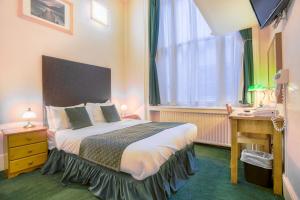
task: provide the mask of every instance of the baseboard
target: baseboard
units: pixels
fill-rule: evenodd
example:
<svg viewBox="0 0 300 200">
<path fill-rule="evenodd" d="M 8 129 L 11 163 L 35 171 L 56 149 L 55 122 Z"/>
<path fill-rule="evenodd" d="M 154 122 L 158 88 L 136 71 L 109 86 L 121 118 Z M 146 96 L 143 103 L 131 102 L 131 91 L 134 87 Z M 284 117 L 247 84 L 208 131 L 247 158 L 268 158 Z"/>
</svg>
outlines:
<svg viewBox="0 0 300 200">
<path fill-rule="evenodd" d="M 283 189 L 285 200 L 299 200 L 295 191 L 287 176 L 283 175 Z"/>
<path fill-rule="evenodd" d="M 4 154 L 0 154 L 0 171 L 3 171 L 4 169 Z"/>
</svg>

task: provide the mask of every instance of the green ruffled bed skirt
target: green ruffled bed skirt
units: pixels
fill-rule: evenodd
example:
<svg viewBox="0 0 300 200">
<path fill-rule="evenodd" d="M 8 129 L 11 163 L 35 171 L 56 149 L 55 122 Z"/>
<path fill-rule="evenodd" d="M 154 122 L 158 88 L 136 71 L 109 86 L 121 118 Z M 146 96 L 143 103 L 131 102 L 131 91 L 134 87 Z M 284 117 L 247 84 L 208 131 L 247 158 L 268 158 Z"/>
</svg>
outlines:
<svg viewBox="0 0 300 200">
<path fill-rule="evenodd" d="M 194 149 L 194 145 L 189 145 L 184 149 L 175 153 L 175 155 L 171 156 L 167 162 L 163 164 L 157 173 L 141 181 L 135 180 L 131 175 L 120 172 L 116 172 L 107 168 L 98 165 L 78 157 L 78 156 L 60 151 L 56 149 L 51 150 L 48 161 L 41 170 L 42 174 L 53 174 L 60 171 L 63 171 L 62 183 L 66 185 L 72 183 L 79 183 L 89 185 L 89 190 L 96 196 L 103 200 L 164 200 L 169 198 L 171 194 L 177 191 L 185 184 L 189 177 L 195 173 L 198 169 Z"/>
</svg>

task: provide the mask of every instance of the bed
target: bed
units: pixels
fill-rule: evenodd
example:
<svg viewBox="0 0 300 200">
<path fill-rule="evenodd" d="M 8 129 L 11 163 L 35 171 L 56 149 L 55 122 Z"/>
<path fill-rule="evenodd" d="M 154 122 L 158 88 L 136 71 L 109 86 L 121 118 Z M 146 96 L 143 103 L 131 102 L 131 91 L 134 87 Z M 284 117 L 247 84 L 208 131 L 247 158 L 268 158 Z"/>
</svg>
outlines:
<svg viewBox="0 0 300 200">
<path fill-rule="evenodd" d="M 63 172 L 62 179 L 63 184 L 79 183 L 88 185 L 91 192 L 96 196 L 102 199 L 167 199 L 184 185 L 190 176 L 198 170 L 193 144 L 197 135 L 197 129 L 195 125 L 187 123 L 156 123 L 143 120 L 135 120 L 127 119 L 110 123 L 95 123 L 91 126 L 75 130 L 68 128 L 53 131 L 49 131 L 48 137 L 50 154 L 47 162 L 42 169 L 42 173 L 49 175 L 59 172 Z M 43 55 L 43 96 L 44 106 L 54 106 L 65 107 L 80 104 L 92 103 L 96 104 L 106 102 L 111 99 L 111 73 L 110 69 L 49 57 Z M 124 147 L 120 153 L 97 151 L 105 146 L 107 141 L 115 134 L 130 138 L 130 134 L 134 132 L 142 135 L 148 130 L 157 132 L 133 141 Z M 83 157 L 82 150 L 87 140 L 96 141 L 95 138 L 102 138 L 102 143 L 95 146 L 89 144 L 85 150 L 90 157 Z M 120 154 L 119 164 L 114 169 L 114 165 L 106 165 L 106 160 L 112 158 L 115 163 Z M 49 121 L 46 108 L 44 114 L 44 122 L 46 126 Z M 90 158 L 97 156 L 100 161 Z"/>
</svg>

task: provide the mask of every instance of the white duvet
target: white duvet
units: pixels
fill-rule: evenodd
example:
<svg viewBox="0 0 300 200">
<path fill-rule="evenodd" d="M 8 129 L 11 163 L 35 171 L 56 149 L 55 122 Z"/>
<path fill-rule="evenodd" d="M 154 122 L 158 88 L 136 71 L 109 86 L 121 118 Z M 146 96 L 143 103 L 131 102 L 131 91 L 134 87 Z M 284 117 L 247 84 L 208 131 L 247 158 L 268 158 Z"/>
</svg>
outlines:
<svg viewBox="0 0 300 200">
<path fill-rule="evenodd" d="M 138 180 L 142 180 L 158 172 L 160 168 L 169 158 L 175 152 L 184 148 L 189 144 L 193 143 L 197 136 L 197 129 L 195 125 L 191 124 L 185 124 L 161 132 L 155 135 L 131 144 L 127 147 L 123 153 L 121 163 L 120 170 L 124 172 L 132 175 L 132 177 Z M 106 133 L 111 131 L 128 127 L 143 123 L 147 123 L 149 121 L 133 120 L 123 120 L 123 121 L 111 123 L 99 123 L 93 126 L 76 130 L 67 129 L 58 131 L 53 135 L 49 142 L 55 145 L 57 149 L 70 153 L 78 155 L 81 141 L 86 137 L 94 135 Z"/>
</svg>

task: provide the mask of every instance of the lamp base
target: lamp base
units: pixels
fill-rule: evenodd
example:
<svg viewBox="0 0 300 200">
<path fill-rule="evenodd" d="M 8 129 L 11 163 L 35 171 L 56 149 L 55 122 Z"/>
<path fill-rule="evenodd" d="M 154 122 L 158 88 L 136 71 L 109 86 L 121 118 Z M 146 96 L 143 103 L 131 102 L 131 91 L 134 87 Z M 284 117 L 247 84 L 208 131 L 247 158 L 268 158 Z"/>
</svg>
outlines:
<svg viewBox="0 0 300 200">
<path fill-rule="evenodd" d="M 23 127 L 26 128 L 32 128 L 36 126 L 31 123 L 31 122 L 27 122 L 27 124 Z"/>
</svg>

